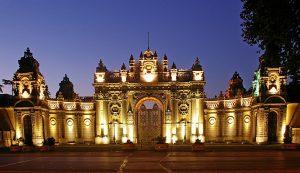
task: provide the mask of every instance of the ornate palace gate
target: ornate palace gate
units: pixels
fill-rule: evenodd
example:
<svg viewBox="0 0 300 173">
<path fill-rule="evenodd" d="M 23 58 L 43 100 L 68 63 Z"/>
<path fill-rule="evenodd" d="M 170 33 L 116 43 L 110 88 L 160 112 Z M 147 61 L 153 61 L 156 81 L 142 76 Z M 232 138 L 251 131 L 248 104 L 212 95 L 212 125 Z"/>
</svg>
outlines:
<svg viewBox="0 0 300 173">
<path fill-rule="evenodd" d="M 129 140 L 137 143 L 141 140 L 149 142 L 156 136 L 161 135 L 165 137 L 168 143 L 178 141 L 193 141 L 198 138 L 204 141 L 203 130 L 203 116 L 204 76 L 198 57 L 192 66 L 191 70 L 179 70 L 174 63 L 170 69 L 168 65 L 168 59 L 166 54 L 159 63 L 157 52 L 153 53 L 149 48 L 145 52 L 140 54 L 139 62 L 135 63 L 133 56 L 130 57 L 128 70 L 124 63 L 119 71 L 108 71 L 101 59 L 98 65 L 94 78 L 95 95 L 96 103 L 96 135 L 95 144 L 106 143 L 120 143 Z M 160 111 L 160 115 L 151 115 L 143 113 L 139 113 L 139 109 L 144 101 L 149 100 L 155 101 L 159 105 Z"/>
<path fill-rule="evenodd" d="M 158 136 L 162 136 L 162 120 L 163 120 L 161 107 L 155 103 L 152 107 L 151 109 L 147 108 L 144 103 L 146 102 L 142 102 L 142 106 L 138 107 L 136 112 L 137 116 L 136 115 L 137 123 L 138 141 L 144 144 L 149 144 L 153 143 L 153 139 L 157 137 Z"/>
</svg>

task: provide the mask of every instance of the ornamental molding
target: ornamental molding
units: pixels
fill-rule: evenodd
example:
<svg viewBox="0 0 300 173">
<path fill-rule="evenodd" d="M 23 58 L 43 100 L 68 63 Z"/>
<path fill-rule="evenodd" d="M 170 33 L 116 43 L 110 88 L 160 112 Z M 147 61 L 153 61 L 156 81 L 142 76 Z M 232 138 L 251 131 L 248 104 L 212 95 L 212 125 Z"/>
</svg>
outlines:
<svg viewBox="0 0 300 173">
<path fill-rule="evenodd" d="M 206 102 L 206 107 L 209 109 L 217 109 L 219 106 L 220 101 L 206 101 L 205 104 Z"/>
</svg>

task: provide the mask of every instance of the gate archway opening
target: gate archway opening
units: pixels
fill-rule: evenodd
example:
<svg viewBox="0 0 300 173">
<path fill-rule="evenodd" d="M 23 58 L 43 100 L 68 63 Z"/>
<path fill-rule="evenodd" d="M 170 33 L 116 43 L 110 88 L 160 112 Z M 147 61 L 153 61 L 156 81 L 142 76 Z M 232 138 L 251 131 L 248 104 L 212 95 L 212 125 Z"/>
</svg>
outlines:
<svg viewBox="0 0 300 173">
<path fill-rule="evenodd" d="M 25 115 L 23 119 L 24 131 L 24 143 L 28 145 L 32 145 L 33 144 L 32 137 L 32 125 L 31 116 L 29 115 Z"/>
<path fill-rule="evenodd" d="M 153 144 L 154 140 L 157 136 L 163 136 L 163 109 L 164 107 L 162 103 L 159 99 L 152 97 L 147 97 L 142 99 L 135 105 L 136 118 L 137 130 L 136 128 L 137 140 L 138 142 L 144 144 Z"/>
<path fill-rule="evenodd" d="M 277 116 L 276 112 L 272 111 L 268 114 L 268 142 L 271 143 L 276 143 L 277 141 Z"/>
</svg>

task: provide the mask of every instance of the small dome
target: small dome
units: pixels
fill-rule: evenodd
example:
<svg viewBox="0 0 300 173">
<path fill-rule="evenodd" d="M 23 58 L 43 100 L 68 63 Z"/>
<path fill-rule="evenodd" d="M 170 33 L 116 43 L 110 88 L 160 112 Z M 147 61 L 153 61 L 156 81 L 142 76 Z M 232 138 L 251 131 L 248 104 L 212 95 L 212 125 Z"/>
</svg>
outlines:
<svg viewBox="0 0 300 173">
<path fill-rule="evenodd" d="M 192 70 L 195 71 L 202 71 L 202 66 L 200 65 L 200 61 L 198 57 L 195 59 L 194 65 L 193 63 Z"/>
<path fill-rule="evenodd" d="M 147 49 L 144 53 L 144 57 L 147 58 L 153 57 L 154 54 L 153 53 L 150 49 Z"/>
</svg>

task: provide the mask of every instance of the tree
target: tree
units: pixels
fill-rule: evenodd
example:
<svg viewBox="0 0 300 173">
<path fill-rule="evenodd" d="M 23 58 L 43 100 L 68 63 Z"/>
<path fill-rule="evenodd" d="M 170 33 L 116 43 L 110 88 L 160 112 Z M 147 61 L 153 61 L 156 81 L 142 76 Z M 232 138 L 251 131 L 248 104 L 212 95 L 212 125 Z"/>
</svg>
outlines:
<svg viewBox="0 0 300 173">
<path fill-rule="evenodd" d="M 0 93 L 3 93 L 3 89 L 2 89 L 4 86 L 0 84 Z"/>
<path fill-rule="evenodd" d="M 293 83 L 298 82 L 300 78 L 300 33 L 300 2 L 296 0 L 241 0 L 243 4 L 243 9 L 240 16 L 243 20 L 242 27 L 242 36 L 247 43 L 251 45 L 257 45 L 262 51 L 266 67 L 275 67 L 284 66 L 291 78 Z"/>
</svg>

